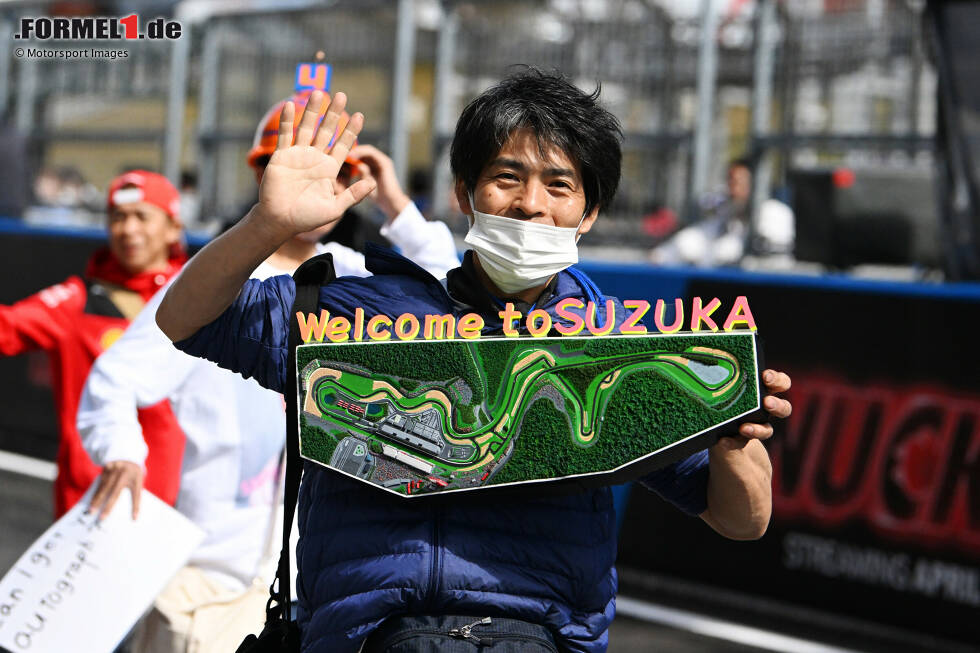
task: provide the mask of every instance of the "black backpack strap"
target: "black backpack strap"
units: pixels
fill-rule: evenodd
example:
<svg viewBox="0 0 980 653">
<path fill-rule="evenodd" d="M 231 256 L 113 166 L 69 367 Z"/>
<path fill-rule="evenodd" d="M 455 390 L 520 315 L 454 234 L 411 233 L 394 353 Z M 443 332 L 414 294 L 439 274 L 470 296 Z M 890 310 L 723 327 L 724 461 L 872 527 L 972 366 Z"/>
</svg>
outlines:
<svg viewBox="0 0 980 653">
<path fill-rule="evenodd" d="M 336 277 L 331 254 L 327 253 L 311 258 L 300 266 L 293 275 L 296 292 L 295 299 L 289 317 L 289 348 L 287 367 L 287 382 L 284 393 L 286 404 L 286 461 L 282 550 L 277 573 L 278 591 L 273 590 L 271 594 L 281 612 L 280 616 L 287 636 L 291 614 L 291 586 L 289 538 L 296 506 L 302 470 L 299 443 L 298 402 L 298 376 L 296 372 L 296 347 L 302 343 L 296 314 L 300 312 L 304 314 L 315 313 L 319 310 L 319 294 L 321 286 L 333 281 Z M 267 613 L 267 619 L 274 616 L 275 608 L 271 605 Z"/>
</svg>

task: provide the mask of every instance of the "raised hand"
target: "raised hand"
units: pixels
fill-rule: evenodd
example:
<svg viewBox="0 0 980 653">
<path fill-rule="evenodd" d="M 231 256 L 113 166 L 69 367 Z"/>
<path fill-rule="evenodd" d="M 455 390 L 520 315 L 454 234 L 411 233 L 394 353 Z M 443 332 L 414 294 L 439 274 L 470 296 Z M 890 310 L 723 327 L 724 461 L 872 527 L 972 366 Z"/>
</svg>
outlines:
<svg viewBox="0 0 980 653">
<path fill-rule="evenodd" d="M 321 91 L 315 91 L 311 96 L 298 123 L 294 138 L 295 106 L 290 100 L 284 107 L 280 118 L 277 148 L 265 170 L 260 186 L 258 208 L 266 223 L 287 238 L 338 221 L 347 210 L 374 190 L 376 183 L 373 179 L 362 179 L 338 194 L 333 186 L 341 166 L 363 125 L 364 115 L 355 112 L 331 146 L 331 138 L 337 129 L 347 99 L 344 93 L 338 92 L 330 102 Z M 321 125 L 316 125 L 327 101 Z"/>
<path fill-rule="evenodd" d="M 363 179 L 374 179 L 377 184 L 377 191 L 371 197 L 390 221 L 399 215 L 411 201 L 400 185 L 394 165 L 390 157 L 374 146 L 365 144 L 358 144 L 351 151 L 351 156 L 362 161 L 362 165 L 359 171 Z"/>
</svg>

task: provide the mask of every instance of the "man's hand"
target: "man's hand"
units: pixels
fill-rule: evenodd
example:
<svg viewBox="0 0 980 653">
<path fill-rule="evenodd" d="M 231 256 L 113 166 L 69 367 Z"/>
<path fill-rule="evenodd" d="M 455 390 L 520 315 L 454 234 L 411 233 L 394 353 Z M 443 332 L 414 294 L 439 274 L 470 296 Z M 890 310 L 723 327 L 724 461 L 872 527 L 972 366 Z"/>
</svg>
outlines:
<svg viewBox="0 0 980 653">
<path fill-rule="evenodd" d="M 354 147 L 350 152 L 350 156 L 363 162 L 359 170 L 362 179 L 374 180 L 377 185 L 376 191 L 372 194 L 372 198 L 380 209 L 387 217 L 389 222 L 398 216 L 411 201 L 400 185 L 393 162 L 390 157 L 374 146 L 361 144 Z"/>
<path fill-rule="evenodd" d="M 98 520 L 101 521 L 109 515 L 124 488 L 130 488 L 132 499 L 132 519 L 136 519 L 138 515 L 144 474 L 140 465 L 127 461 L 120 460 L 107 463 L 101 474 L 98 487 L 86 512 L 99 511 Z"/>
<path fill-rule="evenodd" d="M 765 395 L 762 402 L 763 407 L 772 417 L 783 418 L 788 417 L 792 412 L 792 404 L 787 400 L 776 395 L 787 391 L 791 388 L 791 378 L 786 374 L 772 369 L 768 369 L 763 372 L 762 378 L 766 389 L 770 394 Z M 774 430 L 770 422 L 760 423 L 747 422 L 739 425 L 739 437 L 723 437 L 711 448 L 716 453 L 743 450 L 751 440 L 765 440 L 772 436 Z"/>
<path fill-rule="evenodd" d="M 337 194 L 334 187 L 339 170 L 363 124 L 363 115 L 355 113 L 331 147 L 330 141 L 337 128 L 341 112 L 346 104 L 346 95 L 337 93 L 332 103 L 324 107 L 325 94 L 315 90 L 307 103 L 294 138 L 295 107 L 291 101 L 286 103 L 281 115 L 277 148 L 265 170 L 260 187 L 259 201 L 244 218 L 228 231 L 213 240 L 191 259 L 168 291 L 156 314 L 157 326 L 174 342 L 186 339 L 218 318 L 235 300 L 252 272 L 282 245 L 297 235 L 338 221 L 347 209 L 368 195 L 374 188 L 374 180 L 361 180 Z M 316 128 L 320 109 L 327 109 L 322 124 Z"/>
<path fill-rule="evenodd" d="M 284 106 L 280 119 L 277 147 L 267 166 L 260 185 L 258 211 L 268 228 L 284 241 L 300 233 L 306 232 L 339 220 L 347 209 L 359 202 L 375 188 L 374 179 L 362 179 L 336 195 L 334 184 L 341 166 L 363 125 L 363 114 L 355 113 L 331 147 L 330 141 L 338 126 L 341 113 L 346 105 L 346 94 L 338 92 L 328 106 L 319 129 L 317 123 L 325 101 L 325 94 L 316 90 L 311 96 L 300 119 L 294 138 L 295 106 L 291 101 Z"/>
<path fill-rule="evenodd" d="M 772 466 L 762 441 L 772 436 L 773 430 L 771 423 L 747 423 L 740 424 L 739 434 L 733 437 L 722 437 L 709 451 L 708 509 L 700 517 L 720 534 L 733 539 L 755 539 L 763 535 L 770 519 L 772 506 L 771 488 Z M 791 383 L 789 376 L 784 373 L 769 369 L 763 372 L 763 381 L 768 393 L 763 399 L 762 406 L 772 417 L 785 418 L 792 413 L 791 403 L 775 394 L 789 390 Z"/>
<path fill-rule="evenodd" d="M 763 372 L 763 381 L 768 393 L 763 399 L 763 408 L 774 417 L 781 418 L 789 417 L 792 412 L 792 404 L 787 400 L 776 395 L 787 391 L 791 388 L 791 378 L 786 374 L 772 369 L 768 369 Z M 753 423 L 744 423 L 740 425 L 739 432 L 743 437 L 764 440 L 769 438 L 773 433 L 773 426 L 768 422 L 763 424 Z"/>
</svg>

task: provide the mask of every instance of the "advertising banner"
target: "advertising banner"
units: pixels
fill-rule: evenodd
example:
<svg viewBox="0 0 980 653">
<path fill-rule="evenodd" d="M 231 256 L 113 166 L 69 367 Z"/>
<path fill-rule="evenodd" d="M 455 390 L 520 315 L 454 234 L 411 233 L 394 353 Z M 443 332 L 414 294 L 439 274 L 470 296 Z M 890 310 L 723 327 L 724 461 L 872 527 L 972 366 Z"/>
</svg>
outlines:
<svg viewBox="0 0 980 653">
<path fill-rule="evenodd" d="M 691 295 L 748 295 L 768 354 L 766 365 L 791 374 L 794 415 L 780 424 L 767 444 L 773 464 L 774 515 L 767 534 L 759 542 L 732 542 L 708 532 L 701 522 L 684 517 L 642 488 L 633 489 L 622 532 L 620 561 L 624 591 L 643 585 L 645 577 L 660 576 L 720 588 L 771 599 L 771 605 L 807 607 L 892 628 L 915 631 L 929 637 L 975 644 L 980 633 L 977 611 L 980 606 L 980 352 L 972 335 L 980 317 L 980 296 L 940 286 L 933 291 L 915 285 L 904 291 L 899 284 L 817 283 L 795 286 L 754 281 L 746 274 L 740 280 L 694 279 L 687 288 Z"/>
</svg>

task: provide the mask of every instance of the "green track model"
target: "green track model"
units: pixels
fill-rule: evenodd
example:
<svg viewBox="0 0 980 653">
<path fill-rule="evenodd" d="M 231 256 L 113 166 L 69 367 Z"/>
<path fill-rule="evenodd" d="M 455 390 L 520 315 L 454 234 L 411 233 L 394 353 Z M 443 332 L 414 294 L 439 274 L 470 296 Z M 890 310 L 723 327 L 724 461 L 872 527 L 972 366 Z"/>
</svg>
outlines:
<svg viewBox="0 0 980 653">
<path fill-rule="evenodd" d="M 610 483 L 634 477 L 708 443 L 704 436 L 712 436 L 759 409 L 755 334 L 748 333 L 688 334 L 593 338 L 564 337 L 305 345 L 299 348 L 301 450 L 303 456 L 394 493 L 411 496 L 560 479 Z"/>
</svg>

